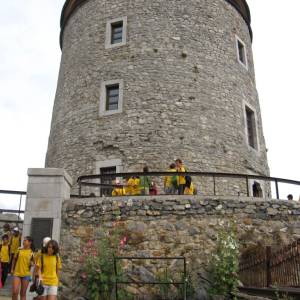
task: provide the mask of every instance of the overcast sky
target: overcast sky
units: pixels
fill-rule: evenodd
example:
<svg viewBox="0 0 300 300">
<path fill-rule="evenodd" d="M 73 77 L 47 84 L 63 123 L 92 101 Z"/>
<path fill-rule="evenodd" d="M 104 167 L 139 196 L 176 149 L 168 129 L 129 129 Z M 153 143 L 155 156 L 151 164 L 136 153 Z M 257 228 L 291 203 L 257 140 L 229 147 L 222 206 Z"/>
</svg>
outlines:
<svg viewBox="0 0 300 300">
<path fill-rule="evenodd" d="M 65 0 L 10 0 L 2 2 L 0 13 L 0 136 L 0 189 L 26 190 L 27 178 L 27 167 L 43 167 L 46 151 L 61 54 L 59 46 L 59 22 L 61 10 Z M 300 146 L 299 135 L 300 80 L 300 20 L 298 16 L 300 9 L 300 0 L 248 0 L 252 15 L 252 26 L 254 34 L 253 47 L 257 84 L 262 112 L 264 131 L 268 152 L 269 164 L 272 176 L 300 180 L 299 169 L 299 150 Z M 300 194 L 300 189 L 292 189 L 297 200 Z"/>
</svg>

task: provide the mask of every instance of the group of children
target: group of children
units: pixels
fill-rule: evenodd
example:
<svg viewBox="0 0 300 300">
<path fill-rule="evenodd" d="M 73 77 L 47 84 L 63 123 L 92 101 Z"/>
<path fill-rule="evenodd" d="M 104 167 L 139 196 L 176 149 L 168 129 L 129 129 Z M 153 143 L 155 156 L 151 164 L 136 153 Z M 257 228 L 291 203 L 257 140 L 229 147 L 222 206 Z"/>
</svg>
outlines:
<svg viewBox="0 0 300 300">
<path fill-rule="evenodd" d="M 116 179 L 114 183 L 114 188 L 112 191 L 112 196 L 117 196 L 134 195 L 132 196 L 141 195 L 154 195 L 158 194 L 158 189 L 156 183 L 146 174 L 149 172 L 149 168 L 146 165 L 143 169 L 144 176 L 132 176 L 127 180 L 125 185 L 121 185 L 120 179 Z M 190 195 L 196 194 L 196 189 L 192 181 L 191 176 L 182 174 L 182 175 L 164 176 L 164 190 L 165 194 L 169 194 Z M 181 159 L 177 159 L 176 161 L 169 166 L 168 172 L 180 172 L 184 173 L 187 172 L 186 168 L 184 167 Z"/>
<path fill-rule="evenodd" d="M 35 299 L 44 300 L 53 300 L 57 299 L 57 295 L 59 282 L 59 272 L 62 267 L 61 260 L 59 254 L 59 247 L 57 242 L 49 237 L 45 238 L 44 239 L 40 250 L 36 251 L 35 250 L 32 238 L 28 236 L 23 239 L 22 248 L 21 245 L 21 234 L 16 226 L 11 233 L 8 229 L 10 224 L 4 224 L 4 233 L 2 237 L 2 244 L 0 245 L 1 277 L 1 287 L 3 287 L 9 274 L 13 275 L 12 284 L 12 300 L 18 300 L 20 295 L 20 300 L 26 300 L 26 293 L 30 282 L 32 281 L 32 285 L 30 287 L 30 292 L 37 292 Z"/>
</svg>

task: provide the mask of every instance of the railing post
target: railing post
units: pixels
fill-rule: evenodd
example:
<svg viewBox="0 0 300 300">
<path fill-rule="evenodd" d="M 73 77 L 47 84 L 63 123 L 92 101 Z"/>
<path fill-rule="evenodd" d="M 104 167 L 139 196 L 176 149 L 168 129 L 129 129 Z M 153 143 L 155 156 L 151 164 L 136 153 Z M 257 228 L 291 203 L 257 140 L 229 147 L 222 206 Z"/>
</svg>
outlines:
<svg viewBox="0 0 300 300">
<path fill-rule="evenodd" d="M 214 174 L 213 177 L 213 186 L 214 192 L 214 196 L 216 196 L 216 179 Z"/>
<path fill-rule="evenodd" d="M 22 199 L 22 194 L 20 194 L 19 208 L 18 213 L 18 222 L 20 219 L 20 214 Z"/>
<path fill-rule="evenodd" d="M 247 175 L 246 178 L 246 183 L 247 193 L 247 197 L 251 196 L 250 195 L 249 190 L 249 179 Z"/>
<path fill-rule="evenodd" d="M 278 181 L 279 180 L 275 179 L 276 194 L 277 200 L 279 200 L 279 192 Z"/>
<path fill-rule="evenodd" d="M 79 196 L 81 196 L 81 191 L 82 193 L 81 188 L 81 179 L 79 182 Z"/>
<path fill-rule="evenodd" d="M 272 247 L 268 246 L 266 248 L 266 275 L 267 283 L 267 287 L 270 287 L 272 284 L 271 267 L 271 248 Z"/>
</svg>

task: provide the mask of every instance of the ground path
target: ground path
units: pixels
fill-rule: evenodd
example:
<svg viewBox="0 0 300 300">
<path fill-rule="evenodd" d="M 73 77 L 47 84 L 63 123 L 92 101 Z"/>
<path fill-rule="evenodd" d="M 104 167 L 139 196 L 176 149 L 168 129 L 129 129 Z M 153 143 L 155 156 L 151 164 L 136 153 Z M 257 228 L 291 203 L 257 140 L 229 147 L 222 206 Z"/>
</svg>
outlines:
<svg viewBox="0 0 300 300">
<path fill-rule="evenodd" d="M 11 300 L 11 290 L 12 280 L 12 276 L 8 276 L 7 280 L 5 284 L 4 288 L 0 289 L 0 300 Z M 33 298 L 35 295 L 35 293 L 28 293 L 27 296 L 27 300 L 33 300 Z M 28 290 L 29 292 L 29 287 Z"/>
</svg>

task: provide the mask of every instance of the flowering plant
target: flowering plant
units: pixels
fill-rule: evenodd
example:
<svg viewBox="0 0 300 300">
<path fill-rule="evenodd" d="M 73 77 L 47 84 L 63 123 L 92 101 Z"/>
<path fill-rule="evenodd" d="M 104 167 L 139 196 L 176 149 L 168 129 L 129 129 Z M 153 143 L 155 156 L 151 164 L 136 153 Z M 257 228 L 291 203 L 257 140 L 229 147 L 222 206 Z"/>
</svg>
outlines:
<svg viewBox="0 0 300 300">
<path fill-rule="evenodd" d="M 113 223 L 113 229 L 107 232 L 99 231 L 99 235 L 100 237 L 98 241 L 90 240 L 88 241 L 83 249 L 82 264 L 83 262 L 83 271 L 80 275 L 81 279 L 86 285 L 89 298 L 94 300 L 105 299 L 110 299 L 114 289 L 115 273 L 114 256 L 118 256 L 127 243 L 127 236 L 125 236 L 117 223 Z M 124 294 L 123 290 L 120 294 L 119 298 L 122 299 L 122 293 Z M 116 265 L 117 269 L 121 269 L 118 263 Z"/>
<path fill-rule="evenodd" d="M 232 221 L 227 224 L 222 224 L 221 228 L 218 233 L 217 238 L 217 247 L 215 253 L 213 253 L 210 262 L 212 279 L 212 283 L 211 294 L 215 294 L 227 296 L 231 296 L 232 299 L 236 299 L 235 295 L 237 291 L 237 289 L 239 282 L 238 278 L 239 256 L 239 247 L 237 237 L 237 230 L 236 223 Z"/>
</svg>

